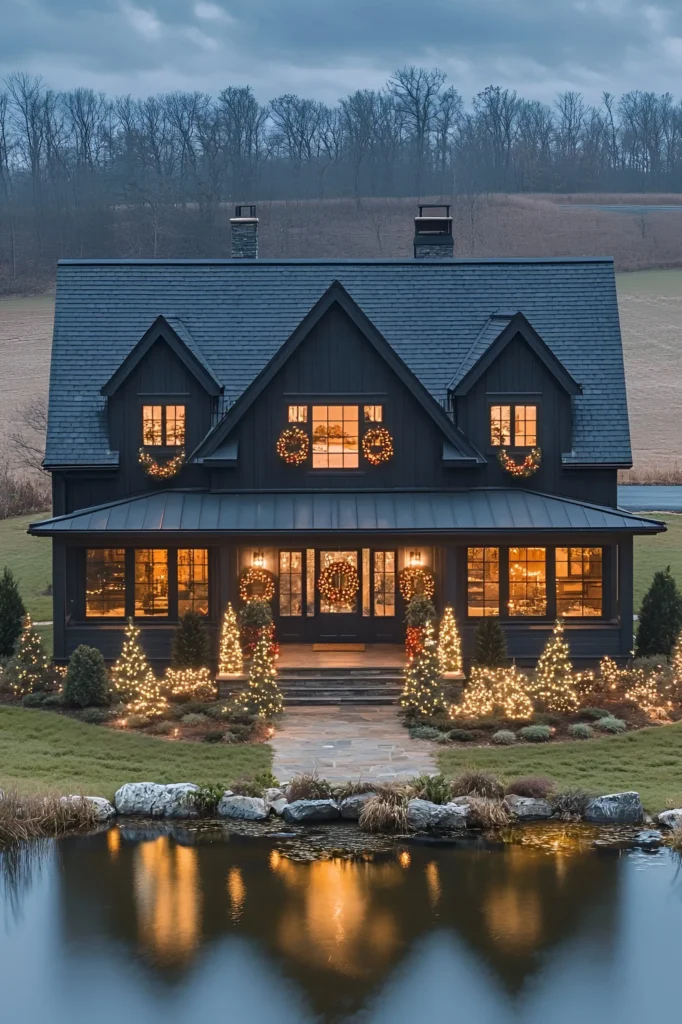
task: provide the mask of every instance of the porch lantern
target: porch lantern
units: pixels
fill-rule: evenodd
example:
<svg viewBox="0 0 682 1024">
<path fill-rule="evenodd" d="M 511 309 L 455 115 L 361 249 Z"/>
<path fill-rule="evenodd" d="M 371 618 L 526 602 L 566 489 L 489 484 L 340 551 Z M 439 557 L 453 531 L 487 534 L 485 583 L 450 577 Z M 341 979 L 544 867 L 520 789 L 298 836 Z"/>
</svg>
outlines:
<svg viewBox="0 0 682 1024">
<path fill-rule="evenodd" d="M 421 550 L 414 550 L 409 552 L 409 566 L 421 566 L 422 559 L 422 555 Z"/>
<path fill-rule="evenodd" d="M 252 565 L 257 568 L 265 568 L 266 562 L 265 555 L 262 550 L 257 550 L 253 552 L 252 559 Z"/>
</svg>

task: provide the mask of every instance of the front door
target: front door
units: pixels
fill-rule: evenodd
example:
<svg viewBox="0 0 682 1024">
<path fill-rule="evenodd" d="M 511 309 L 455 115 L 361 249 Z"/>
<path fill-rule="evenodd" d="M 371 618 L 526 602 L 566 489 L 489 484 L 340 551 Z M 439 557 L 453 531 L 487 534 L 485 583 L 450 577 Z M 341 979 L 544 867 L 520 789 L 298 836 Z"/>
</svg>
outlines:
<svg viewBox="0 0 682 1024">
<path fill-rule="evenodd" d="M 316 597 L 317 631 L 319 642 L 358 642 L 362 637 L 362 605 L 363 589 L 361 550 L 318 550 L 317 555 Z M 324 572 L 325 586 L 332 588 L 332 592 L 326 591 L 320 585 Z"/>
</svg>

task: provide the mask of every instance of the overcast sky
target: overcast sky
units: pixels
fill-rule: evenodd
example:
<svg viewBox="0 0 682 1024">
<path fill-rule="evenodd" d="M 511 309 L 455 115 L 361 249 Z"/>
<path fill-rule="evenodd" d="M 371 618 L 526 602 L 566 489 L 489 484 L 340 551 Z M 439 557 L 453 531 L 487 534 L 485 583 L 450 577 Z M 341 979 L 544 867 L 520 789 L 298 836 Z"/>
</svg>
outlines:
<svg viewBox="0 0 682 1024">
<path fill-rule="evenodd" d="M 55 89 L 85 85 L 111 93 L 140 95 L 176 89 L 197 89 L 214 93 L 229 84 L 251 84 L 261 102 L 287 90 L 331 102 L 359 87 L 381 87 L 392 70 L 407 63 L 440 66 L 467 100 L 490 82 L 516 88 L 524 97 L 551 100 L 559 89 L 577 89 L 595 101 L 605 89 L 617 93 L 635 88 L 682 94 L 682 0 L 665 0 L 655 4 L 629 0 L 277 0 L 0 0 L 0 76 L 14 69 L 38 73 Z"/>
</svg>

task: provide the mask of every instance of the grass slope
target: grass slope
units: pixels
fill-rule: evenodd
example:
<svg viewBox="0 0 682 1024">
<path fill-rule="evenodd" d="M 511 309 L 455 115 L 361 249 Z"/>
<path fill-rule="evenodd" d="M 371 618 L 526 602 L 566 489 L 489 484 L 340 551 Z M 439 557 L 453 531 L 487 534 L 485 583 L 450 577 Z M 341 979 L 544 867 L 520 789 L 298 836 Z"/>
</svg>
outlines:
<svg viewBox="0 0 682 1024">
<path fill-rule="evenodd" d="M 651 582 L 654 572 L 670 565 L 673 574 L 682 590 L 682 515 L 660 515 L 652 514 L 652 518 L 660 519 L 667 524 L 667 532 L 650 537 L 636 537 L 634 545 L 634 603 L 635 613 L 639 609 L 642 599 Z"/>
<path fill-rule="evenodd" d="M 439 769 L 449 778 L 468 768 L 491 770 L 506 781 L 522 775 L 545 775 L 556 779 L 561 788 L 579 787 L 595 795 L 635 789 L 640 793 L 645 807 L 650 813 L 658 813 L 670 802 L 676 807 L 682 806 L 682 724 L 648 728 L 621 736 L 578 742 L 560 742 L 543 745 L 518 742 L 513 748 L 498 749 L 483 747 L 474 749 L 454 748 L 438 753 Z"/>
<path fill-rule="evenodd" d="M 19 584 L 20 590 L 27 610 L 36 621 L 52 620 L 52 597 L 41 592 L 46 590 L 51 580 L 51 542 L 45 538 L 34 537 L 27 534 L 28 524 L 45 517 L 39 513 L 0 521 L 0 570 L 6 565 L 12 570 Z"/>
<path fill-rule="evenodd" d="M 99 726 L 86 724 L 56 713 L 13 708 L 0 708 L 0 788 L 11 785 L 32 790 L 40 789 L 112 797 L 117 788 L 125 782 L 148 781 L 164 783 L 186 781 L 202 784 L 217 783 L 226 784 L 271 768 L 272 752 L 268 745 L 216 745 L 170 741 L 115 731 Z"/>
</svg>

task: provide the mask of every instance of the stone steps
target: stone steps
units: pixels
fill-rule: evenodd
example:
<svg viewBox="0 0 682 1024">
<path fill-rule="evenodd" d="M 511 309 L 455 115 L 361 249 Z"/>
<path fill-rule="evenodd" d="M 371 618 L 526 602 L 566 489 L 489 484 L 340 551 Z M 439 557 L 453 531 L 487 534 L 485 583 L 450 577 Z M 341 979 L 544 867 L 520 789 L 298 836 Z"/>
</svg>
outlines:
<svg viewBox="0 0 682 1024">
<path fill-rule="evenodd" d="M 281 670 L 278 674 L 278 682 L 286 704 L 292 706 L 335 705 L 388 705 L 397 704 L 403 688 L 403 677 L 401 672 L 395 668 L 381 669 L 310 669 L 290 668 Z M 243 689 L 243 682 L 234 680 L 222 680 L 221 685 L 221 696 L 227 696 L 232 692 Z"/>
</svg>

